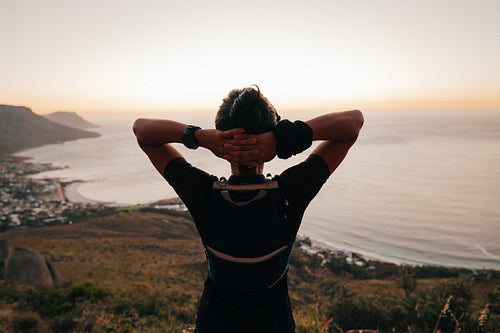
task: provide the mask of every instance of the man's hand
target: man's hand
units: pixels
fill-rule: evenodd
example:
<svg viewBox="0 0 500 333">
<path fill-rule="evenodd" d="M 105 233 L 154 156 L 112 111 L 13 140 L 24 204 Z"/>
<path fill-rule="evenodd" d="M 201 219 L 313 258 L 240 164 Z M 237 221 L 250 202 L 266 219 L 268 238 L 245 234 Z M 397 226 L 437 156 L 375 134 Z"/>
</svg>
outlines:
<svg viewBox="0 0 500 333">
<path fill-rule="evenodd" d="M 258 135 L 241 133 L 235 134 L 233 138 L 229 140 L 224 144 L 225 152 L 223 158 L 237 165 L 244 165 L 248 167 L 255 167 L 260 164 L 270 161 L 276 156 L 276 141 L 273 132 L 266 132 Z"/>
<path fill-rule="evenodd" d="M 201 129 L 196 131 L 195 134 L 199 145 L 210 150 L 215 156 L 226 159 L 226 160 L 230 161 L 229 157 L 231 152 L 226 149 L 224 145 L 234 139 L 234 136 L 240 134 L 244 133 L 244 129 L 238 128 L 225 131 L 215 130 L 217 129 Z M 257 139 L 248 139 L 244 140 L 241 140 L 241 144 L 251 145 L 255 143 Z"/>
</svg>

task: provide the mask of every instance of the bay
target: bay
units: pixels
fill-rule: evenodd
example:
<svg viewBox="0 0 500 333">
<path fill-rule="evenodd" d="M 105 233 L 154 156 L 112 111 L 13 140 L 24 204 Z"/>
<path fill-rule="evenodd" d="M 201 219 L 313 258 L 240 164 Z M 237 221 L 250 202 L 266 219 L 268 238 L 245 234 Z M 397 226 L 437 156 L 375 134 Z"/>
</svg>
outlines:
<svg viewBox="0 0 500 333">
<path fill-rule="evenodd" d="M 304 217 L 300 232 L 333 247 L 399 263 L 428 264 L 458 267 L 500 269 L 500 110 L 400 110 L 396 111 L 364 110 L 365 124 L 358 140 L 342 163 L 309 206 Z M 86 119 L 101 126 L 95 129 L 102 137 L 44 146 L 24 151 L 18 155 L 32 157 L 34 162 L 52 163 L 66 168 L 38 174 L 37 178 L 55 178 L 84 181 L 77 189 L 80 195 L 93 200 L 126 204 L 146 203 L 177 196 L 171 188 L 155 170 L 137 145 L 131 128 L 135 117 L 163 117 L 207 128 L 213 127 L 213 114 L 200 112 L 184 113 L 147 114 L 138 113 L 121 115 L 83 114 Z M 192 151 L 175 145 L 191 164 L 218 176 L 229 176 L 229 163 L 215 158 L 209 151 L 202 149 Z M 308 152 L 285 161 L 276 159 L 266 165 L 265 172 L 276 174 L 306 158 Z M 281 114 L 284 119 L 310 119 L 321 112 L 290 112 Z"/>
</svg>

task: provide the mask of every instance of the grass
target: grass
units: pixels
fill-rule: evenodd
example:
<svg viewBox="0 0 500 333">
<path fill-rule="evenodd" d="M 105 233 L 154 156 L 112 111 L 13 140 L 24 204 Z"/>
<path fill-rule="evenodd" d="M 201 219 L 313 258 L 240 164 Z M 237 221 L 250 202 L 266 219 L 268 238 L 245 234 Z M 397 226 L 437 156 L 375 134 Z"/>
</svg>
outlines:
<svg viewBox="0 0 500 333">
<path fill-rule="evenodd" d="M 57 266 L 67 281 L 74 283 L 82 283 L 91 282 L 97 285 L 123 291 L 129 290 L 136 283 L 147 283 L 161 289 L 167 284 L 184 292 L 194 294 L 201 293 L 204 274 L 204 252 L 191 221 L 182 217 L 168 217 L 163 213 L 120 212 L 113 215 L 97 218 L 82 223 L 44 228 L 9 231 L 3 235 L 11 245 L 33 249 L 49 257 Z"/>
<path fill-rule="evenodd" d="M 202 293 L 206 270 L 204 251 L 192 221 L 185 214 L 173 213 L 141 207 L 137 209 L 123 209 L 111 215 L 98 217 L 79 223 L 35 229 L 12 230 L 1 234 L 11 245 L 33 249 L 49 257 L 57 266 L 67 282 L 54 291 L 64 298 L 74 294 L 74 288 L 96 290 L 113 296 L 98 301 L 82 298 L 82 302 L 73 304 L 66 314 L 62 313 L 53 318 L 34 311 L 33 299 L 26 296 L 33 292 L 23 287 L 19 290 L 6 286 L 3 290 L 14 295 L 0 302 L 0 329 L 17 325 L 37 326 L 41 330 L 68 325 L 76 331 L 85 331 L 82 327 L 93 327 L 94 331 L 110 332 L 127 328 L 131 331 L 176 332 L 193 327 L 197 302 Z M 454 293 L 461 306 L 466 303 L 467 325 L 472 325 L 488 301 L 487 297 L 500 287 L 499 279 L 482 279 L 470 285 L 470 301 L 465 285 L 456 284 L 457 279 L 418 279 L 416 289 L 407 296 L 398 285 L 398 275 L 392 275 L 383 279 L 353 278 L 356 273 L 343 271 L 335 273 L 314 256 L 294 248 L 290 263 L 289 286 L 298 332 L 334 332 L 338 322 L 345 328 L 363 328 L 337 317 L 343 311 L 356 311 L 346 317 L 388 317 L 383 321 L 365 321 L 369 329 L 380 324 L 381 332 L 396 327 L 406 327 L 403 321 L 412 322 L 413 315 L 428 316 L 419 320 L 433 326 L 449 292 Z M 426 330 L 413 328 L 411 332 L 422 332 Z M 37 298 L 48 297 L 41 292 Z M 495 313 L 491 322 L 498 320 Z M 7 301 L 18 297 L 16 302 Z"/>
</svg>

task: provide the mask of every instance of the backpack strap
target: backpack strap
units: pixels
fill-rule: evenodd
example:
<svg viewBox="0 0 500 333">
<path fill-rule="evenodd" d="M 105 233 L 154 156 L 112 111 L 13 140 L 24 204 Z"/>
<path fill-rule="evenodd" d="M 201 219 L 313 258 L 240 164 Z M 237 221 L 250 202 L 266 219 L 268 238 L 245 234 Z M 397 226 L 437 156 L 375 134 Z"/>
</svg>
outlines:
<svg viewBox="0 0 500 333">
<path fill-rule="evenodd" d="M 226 200 L 237 206 L 244 206 L 256 200 L 262 199 L 263 198 L 267 195 L 267 191 L 265 190 L 260 190 L 258 194 L 256 196 L 249 200 L 240 202 L 236 202 L 232 200 L 229 194 L 228 190 L 222 190 L 221 193 L 222 197 Z"/>
<path fill-rule="evenodd" d="M 277 180 L 264 183 L 252 184 L 239 185 L 225 184 L 218 182 L 214 182 L 213 187 L 215 189 L 221 190 L 221 195 L 224 199 L 233 204 L 240 207 L 248 204 L 254 201 L 259 200 L 263 198 L 267 195 L 267 190 L 279 188 Z M 259 190 L 259 192 L 256 196 L 251 199 L 246 201 L 236 202 L 232 200 L 229 194 L 230 189 L 232 191 L 244 191 Z"/>
<path fill-rule="evenodd" d="M 265 261 L 271 258 L 286 249 L 290 247 L 290 245 L 285 245 L 279 248 L 278 249 L 267 254 L 259 257 L 253 258 L 245 258 L 235 257 L 218 251 L 209 246 L 205 245 L 206 248 L 216 256 L 222 259 L 224 259 L 232 262 L 241 263 L 257 263 Z"/>
<path fill-rule="evenodd" d="M 264 183 L 250 184 L 238 185 L 228 184 L 224 184 L 217 181 L 213 183 L 213 189 L 228 190 L 242 191 L 255 190 L 262 190 L 277 189 L 279 188 L 278 183 L 277 181 L 272 181 Z"/>
</svg>

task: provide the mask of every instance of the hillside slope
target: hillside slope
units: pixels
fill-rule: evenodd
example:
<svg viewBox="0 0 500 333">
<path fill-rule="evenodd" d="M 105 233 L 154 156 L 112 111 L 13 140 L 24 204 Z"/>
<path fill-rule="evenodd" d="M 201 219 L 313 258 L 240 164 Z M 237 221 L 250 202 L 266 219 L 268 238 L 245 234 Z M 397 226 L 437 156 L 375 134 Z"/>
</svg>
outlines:
<svg viewBox="0 0 500 333">
<path fill-rule="evenodd" d="M 58 124 L 34 113 L 29 108 L 16 106 L 0 105 L 0 154 L 10 154 L 26 148 L 29 148 L 48 144 L 85 138 L 90 138 L 99 137 L 98 133 L 91 132 L 77 129 Z"/>
<path fill-rule="evenodd" d="M 33 229 L 13 230 L 0 235 L 14 246 L 25 247 L 37 251 L 50 258 L 60 270 L 65 280 L 77 283 L 91 282 L 103 287 L 121 290 L 129 289 L 138 282 L 154 285 L 158 288 L 164 288 L 165 281 L 184 293 L 195 295 L 201 294 L 203 280 L 206 272 L 204 252 L 193 223 L 187 217 L 166 215 L 159 212 L 129 212 L 125 211 L 75 224 Z"/>
<path fill-rule="evenodd" d="M 33 292 L 25 292 L 9 283 L 0 281 L 0 301 L 5 303 L 3 313 L 16 312 L 23 318 L 16 305 L 33 303 L 29 311 L 38 311 L 42 319 L 36 318 L 40 323 L 51 326 L 54 331 L 89 331 L 192 332 L 199 299 L 207 272 L 204 251 L 192 221 L 182 213 L 130 207 L 120 209 L 114 213 L 75 224 L 33 229 L 10 230 L 0 235 L 12 245 L 36 250 L 52 260 L 72 287 L 62 287 L 48 296 L 42 289 L 37 297 L 33 297 Z M 478 325 L 478 319 L 486 304 L 491 304 L 491 316 L 484 332 L 500 332 L 500 281 L 492 278 L 469 281 L 465 279 L 420 279 L 408 291 L 400 285 L 401 276 L 393 276 L 383 279 L 359 279 L 346 272 L 333 273 L 331 267 L 333 258 L 323 253 L 311 253 L 296 246 L 290 259 L 289 290 L 298 332 L 337 332 L 351 329 L 370 328 L 382 332 L 431 332 L 436 326 L 443 332 L 456 332 L 456 325 L 450 318 L 458 318 L 462 332 L 474 332 Z M 53 295 L 68 295 L 59 303 L 65 306 L 42 313 L 39 300 L 46 300 L 51 305 Z M 115 297 L 96 301 L 94 294 L 107 295 L 109 290 Z M 7 320 L 0 311 L 0 331 Z M 447 304 L 447 316 L 441 315 L 444 304 Z M 76 301 L 68 302 L 76 293 L 81 296 Z M 90 306 L 85 301 L 85 294 L 95 305 Z M 85 323 L 85 329 L 79 330 L 79 323 Z M 401 274 L 410 268 L 401 266 Z M 409 274 L 407 281 L 413 281 Z"/>
<path fill-rule="evenodd" d="M 85 129 L 97 127 L 99 126 L 87 121 L 81 117 L 75 112 L 58 111 L 46 115 L 42 115 L 42 117 L 46 118 L 56 123 L 66 126 L 81 129 Z"/>
</svg>

